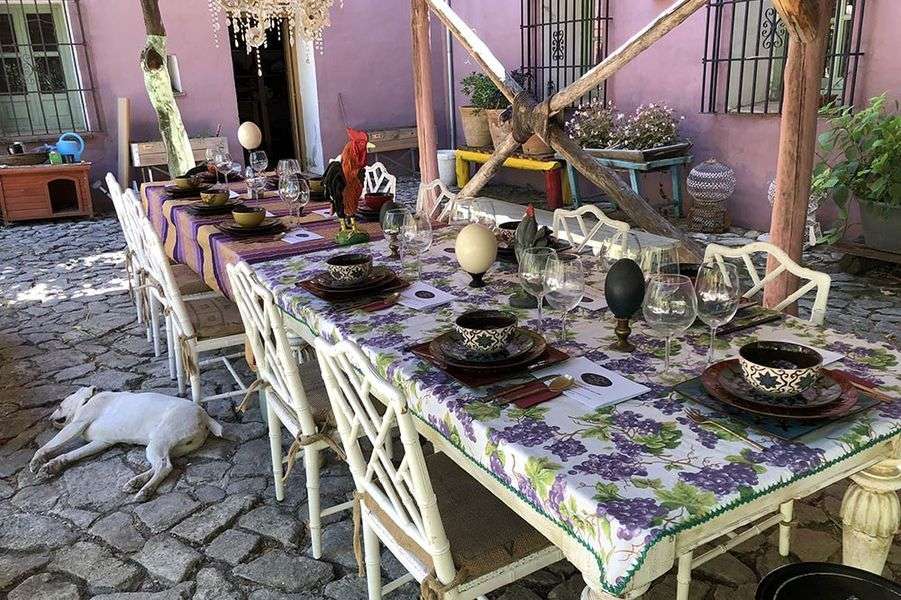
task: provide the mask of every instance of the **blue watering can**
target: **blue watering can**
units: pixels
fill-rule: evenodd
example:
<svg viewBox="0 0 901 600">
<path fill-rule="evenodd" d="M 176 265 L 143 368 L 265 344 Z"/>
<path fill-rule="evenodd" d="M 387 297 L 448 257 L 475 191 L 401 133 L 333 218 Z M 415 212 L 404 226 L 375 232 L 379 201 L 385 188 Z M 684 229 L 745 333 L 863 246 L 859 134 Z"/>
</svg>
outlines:
<svg viewBox="0 0 901 600">
<path fill-rule="evenodd" d="M 74 162 L 79 162 L 85 147 L 85 142 L 79 135 L 73 132 L 66 132 L 61 135 L 56 144 L 50 147 L 54 149 L 62 155 L 72 155 L 74 158 Z"/>
</svg>

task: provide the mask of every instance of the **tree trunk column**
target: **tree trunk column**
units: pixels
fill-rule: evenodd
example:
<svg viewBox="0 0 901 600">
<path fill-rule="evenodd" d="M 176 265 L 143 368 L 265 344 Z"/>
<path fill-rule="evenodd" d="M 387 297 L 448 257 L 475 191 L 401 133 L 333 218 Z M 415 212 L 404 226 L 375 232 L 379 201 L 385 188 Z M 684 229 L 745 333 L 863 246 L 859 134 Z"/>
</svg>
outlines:
<svg viewBox="0 0 901 600">
<path fill-rule="evenodd" d="M 429 10 L 425 0 L 411 0 L 412 48 L 414 85 L 420 172 L 422 183 L 428 183 L 438 178 L 437 153 L 437 130 L 434 114 L 431 68 L 431 56 L 429 40 Z M 423 208 L 427 213 L 431 211 L 434 201 L 434 196 L 423 198 L 426 204 Z"/>
<path fill-rule="evenodd" d="M 818 15 L 815 32 L 810 32 L 811 41 L 804 42 L 797 32 L 790 29 L 790 41 L 784 75 L 784 89 L 776 181 L 776 192 L 770 226 L 771 242 L 782 249 L 796 262 L 801 258 L 805 236 L 805 227 L 812 174 L 815 156 L 817 116 L 821 100 L 821 86 L 826 50 L 835 0 L 800 0 L 813 6 Z M 767 285 L 764 292 L 764 305 L 775 306 L 798 288 L 798 278 L 786 271 Z M 779 263 L 770 257 L 767 266 L 768 272 L 778 267 Z"/>
</svg>

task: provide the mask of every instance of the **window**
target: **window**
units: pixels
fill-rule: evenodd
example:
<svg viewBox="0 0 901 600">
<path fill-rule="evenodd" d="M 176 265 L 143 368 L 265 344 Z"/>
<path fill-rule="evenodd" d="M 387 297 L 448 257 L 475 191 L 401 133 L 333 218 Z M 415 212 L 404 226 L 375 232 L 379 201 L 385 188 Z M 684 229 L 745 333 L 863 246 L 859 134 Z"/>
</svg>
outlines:
<svg viewBox="0 0 901 600">
<path fill-rule="evenodd" d="M 606 57 L 608 49 L 608 31 L 610 23 L 609 0 L 521 0 L 521 36 L 522 70 L 525 80 L 525 85 L 537 100 L 542 100 L 571 83 Z M 590 93 L 582 100 L 590 100 L 597 96 L 606 100 L 606 83 Z"/>
<path fill-rule="evenodd" d="M 97 109 L 77 0 L 0 0 L 0 135 L 9 138 L 24 139 L 49 135 L 71 130 L 84 132 L 97 129 Z"/>
<path fill-rule="evenodd" d="M 789 41 L 789 35 L 771 0 L 710 0 L 707 9 L 707 19 L 701 112 L 718 112 L 756 114 L 777 113 L 781 111 L 784 67 Z M 822 88 L 823 103 L 836 102 L 853 106 L 858 64 L 862 53 L 860 49 L 865 0 L 837 0 L 823 73 Z"/>
</svg>

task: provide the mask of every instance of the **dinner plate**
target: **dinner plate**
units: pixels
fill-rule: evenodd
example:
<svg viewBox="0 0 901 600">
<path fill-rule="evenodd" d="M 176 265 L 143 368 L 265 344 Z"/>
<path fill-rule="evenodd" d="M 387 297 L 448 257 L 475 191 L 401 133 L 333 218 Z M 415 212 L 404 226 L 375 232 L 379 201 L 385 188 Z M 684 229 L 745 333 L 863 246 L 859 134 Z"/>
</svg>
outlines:
<svg viewBox="0 0 901 600">
<path fill-rule="evenodd" d="M 711 367 L 716 367 L 717 378 L 721 386 L 737 397 L 759 404 L 800 408 L 810 408 L 829 404 L 839 400 L 849 383 L 845 380 L 839 380 L 824 372 L 820 378 L 809 388 L 802 393 L 795 396 L 783 397 L 769 396 L 757 390 L 750 385 L 743 376 L 738 359 L 728 359 Z"/>
<path fill-rule="evenodd" d="M 188 207 L 188 212 L 200 216 L 224 214 L 232 212 L 233 209 L 244 205 L 241 203 L 233 200 L 229 200 L 224 205 L 209 205 L 202 202 L 198 202 Z"/>
<path fill-rule="evenodd" d="M 517 334 L 522 333 L 532 338 L 532 346 L 527 351 L 520 353 L 514 357 L 504 357 L 490 356 L 475 360 L 466 360 L 457 358 L 446 353 L 444 349 L 449 342 L 445 338 L 459 335 L 452 331 L 440 335 L 429 344 L 429 353 L 446 366 L 483 371 L 489 371 L 519 367 L 527 364 L 541 356 L 547 348 L 546 340 L 539 333 L 523 328 L 517 328 Z"/>
<path fill-rule="evenodd" d="M 207 191 L 212 188 L 212 185 L 203 185 L 193 188 L 182 188 L 170 183 L 164 187 L 166 193 L 174 197 L 193 197 L 198 196 L 203 192 Z"/>
<path fill-rule="evenodd" d="M 515 253 L 514 247 L 511 242 L 510 246 L 504 245 L 499 245 L 497 251 L 497 259 L 501 261 L 514 263 L 518 263 Z M 569 242 L 552 237 L 550 247 L 557 252 L 562 252 L 571 249 L 572 246 Z"/>
<path fill-rule="evenodd" d="M 382 287 L 390 282 L 395 278 L 395 275 L 388 267 L 378 266 L 372 268 L 371 272 L 367 278 L 359 282 L 350 283 L 340 282 L 336 280 L 327 272 L 322 272 L 313 278 L 313 283 L 321 290 L 327 292 L 335 292 L 344 293 L 368 291 Z"/>
<path fill-rule="evenodd" d="M 528 330 L 520 328 L 516 330 L 508 343 L 500 351 L 490 354 L 479 353 L 472 350 L 465 345 L 462 338 L 457 332 L 453 331 L 441 336 L 432 342 L 438 346 L 437 351 L 458 361 L 468 363 L 482 363 L 501 362 L 513 360 L 532 350 L 535 345 L 544 341 L 530 334 Z"/>
<path fill-rule="evenodd" d="M 277 218 L 266 218 L 261 224 L 255 227 L 247 227 L 241 226 L 233 221 L 229 221 L 217 224 L 216 227 L 221 231 L 228 234 L 240 237 L 247 237 L 259 235 L 266 235 L 279 232 L 285 228 Z"/>
<path fill-rule="evenodd" d="M 858 403 L 859 393 L 844 374 L 839 371 L 823 369 L 823 375 L 841 384 L 842 394 L 832 403 L 809 406 L 797 406 L 760 403 L 748 398 L 743 398 L 732 393 L 720 382 L 719 371 L 725 367 L 722 362 L 709 366 L 702 375 L 701 382 L 705 390 L 712 397 L 729 406 L 752 413 L 766 416 L 792 420 L 823 420 L 840 418 L 850 413 Z"/>
</svg>

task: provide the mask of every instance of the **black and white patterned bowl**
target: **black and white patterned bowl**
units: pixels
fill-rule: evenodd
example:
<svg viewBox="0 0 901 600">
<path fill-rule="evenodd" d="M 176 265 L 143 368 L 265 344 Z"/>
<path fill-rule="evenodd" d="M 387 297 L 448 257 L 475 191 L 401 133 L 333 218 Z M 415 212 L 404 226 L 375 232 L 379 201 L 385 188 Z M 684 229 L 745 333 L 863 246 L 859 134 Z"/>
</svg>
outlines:
<svg viewBox="0 0 901 600">
<path fill-rule="evenodd" d="M 506 346 L 516 330 L 517 320 L 515 316 L 508 312 L 493 310 L 473 310 L 460 315 L 455 322 L 455 329 L 460 336 L 463 344 L 471 351 L 480 354 L 491 354 L 496 353 Z"/>
<path fill-rule="evenodd" d="M 328 272 L 335 281 L 339 283 L 354 283 L 362 281 L 368 277 L 372 269 L 372 259 L 371 255 L 360 253 L 346 253 L 331 257 L 326 262 Z"/>
<path fill-rule="evenodd" d="M 769 396 L 780 397 L 788 397 L 800 394 L 812 386 L 819 378 L 822 365 L 822 355 L 814 349 L 796 343 L 776 341 L 759 341 L 742 346 L 739 352 L 739 360 L 742 374 L 749 385 L 758 391 Z"/>
</svg>

